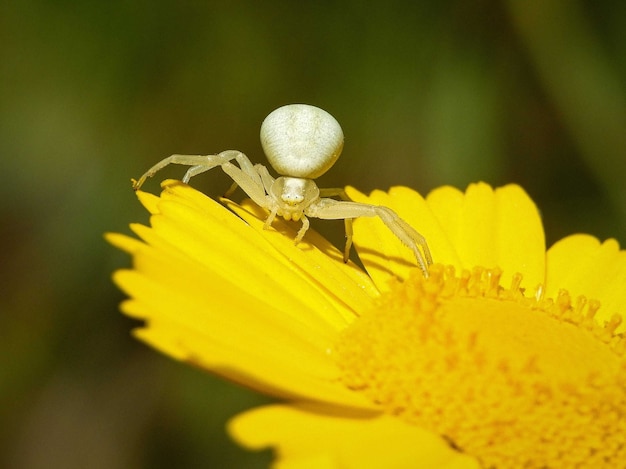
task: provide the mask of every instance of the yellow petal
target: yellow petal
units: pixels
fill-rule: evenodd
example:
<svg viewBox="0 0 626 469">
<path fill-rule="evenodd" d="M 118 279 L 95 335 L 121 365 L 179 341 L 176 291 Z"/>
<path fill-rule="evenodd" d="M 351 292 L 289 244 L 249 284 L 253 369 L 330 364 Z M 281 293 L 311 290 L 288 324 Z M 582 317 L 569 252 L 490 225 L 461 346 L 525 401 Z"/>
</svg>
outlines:
<svg viewBox="0 0 626 469">
<path fill-rule="evenodd" d="M 427 199 L 456 253 L 461 262 L 460 266 L 452 264 L 456 267 L 470 269 L 477 265 L 489 268 L 498 267 L 503 270 L 503 283 L 507 284 L 515 273 L 523 274 L 522 287 L 533 288 L 543 282 L 545 273 L 545 244 L 543 228 L 536 206 L 524 191 L 518 185 L 508 185 L 494 190 L 484 182 L 469 185 L 463 197 L 459 197 L 457 190 L 447 187 L 437 189 L 429 194 Z M 447 258 L 442 260 L 435 258 L 435 262 L 450 263 Z"/>
<path fill-rule="evenodd" d="M 145 192 L 141 191 L 137 191 L 136 194 L 140 202 L 149 213 L 154 214 L 159 213 L 158 206 L 160 199 L 159 197 L 150 193 Z M 168 182 L 172 183 L 173 181 L 165 181 L 161 184 L 165 185 Z"/>
<path fill-rule="evenodd" d="M 355 201 L 390 207 L 424 236 L 429 244 L 435 262 L 454 266 L 457 270 L 470 269 L 477 265 L 489 268 L 498 266 L 504 271 L 503 282 L 510 282 L 512 276 L 519 271 L 523 276 L 522 287 L 533 288 L 543 282 L 545 273 L 545 244 L 542 223 L 535 205 L 525 192 L 518 185 L 509 185 L 494 190 L 486 183 L 470 184 L 465 193 L 448 186 L 433 190 L 425 200 L 416 192 L 406 188 L 394 188 L 388 193 L 376 190 L 368 197 L 348 187 L 348 195 Z M 362 218 L 355 222 L 355 243 L 366 267 L 379 288 L 384 288 L 390 277 L 406 278 L 413 260 L 410 250 L 403 246 L 379 220 Z"/>
<path fill-rule="evenodd" d="M 546 296 L 556 296 L 559 289 L 567 289 L 574 298 L 582 294 L 588 299 L 596 299 L 602 304 L 595 317 L 600 321 L 609 321 L 614 314 L 626 314 L 626 251 L 621 250 L 617 241 L 611 238 L 603 243 L 593 236 L 578 234 L 567 237 L 554 244 L 548 251 L 547 255 Z M 622 332 L 626 330 L 626 324 L 622 323 L 615 332 Z"/>
<path fill-rule="evenodd" d="M 263 303 L 225 282 L 216 281 L 202 286 L 203 275 L 195 271 L 193 266 L 158 255 L 151 257 L 150 251 L 136 255 L 136 270 L 123 270 L 115 273 L 114 281 L 133 298 L 122 303 L 122 310 L 128 315 L 146 320 L 146 327 L 137 331 L 137 336 L 177 359 L 186 361 L 245 385 L 286 398 L 319 399 L 349 405 L 362 406 L 367 404 L 362 397 L 349 392 L 337 382 L 338 370 L 327 352 L 332 336 L 289 317 L 278 317 L 271 304 Z M 158 275 L 155 271 L 164 271 L 165 275 Z"/>
<path fill-rule="evenodd" d="M 122 234 L 116 233 L 105 233 L 104 237 L 110 244 L 131 255 L 139 251 L 144 247 L 144 243 L 139 240 L 127 236 Z"/>
<path fill-rule="evenodd" d="M 299 222 L 291 223 L 277 217 L 269 229 L 264 228 L 267 213 L 248 200 L 240 205 L 224 199 L 224 203 L 251 226 L 254 230 L 275 249 L 273 255 L 308 279 L 313 279 L 316 284 L 320 286 L 326 297 L 336 302 L 338 310 L 361 311 L 370 307 L 373 299 L 380 295 L 370 277 L 352 262 L 344 263 L 342 253 L 335 247 L 312 229 L 308 230 L 303 240 L 296 246 L 293 241 L 296 235 L 296 230 L 300 228 Z M 349 322 L 355 317 L 353 312 L 346 317 Z"/>
<path fill-rule="evenodd" d="M 478 469 L 479 465 L 475 460 L 454 450 L 440 437 L 418 427 L 404 423 L 393 416 L 301 405 L 282 406 L 276 405 L 255 409 L 235 417 L 229 424 L 229 431 L 232 437 L 241 444 L 252 449 L 260 449 L 270 446 L 276 446 L 279 460 L 276 467 L 288 469 L 297 468 L 334 468 L 355 469 L 370 468 L 393 469 L 417 468 L 424 469 Z"/>
<path fill-rule="evenodd" d="M 167 355 L 223 377 L 231 381 L 277 398 L 301 401 L 316 401 L 355 408 L 370 409 L 374 406 L 365 398 L 346 389 L 328 376 L 323 375 L 321 367 L 313 364 L 299 361 L 302 355 L 290 357 L 255 348 L 256 342 L 251 342 L 246 347 L 243 343 L 231 342 L 226 337 L 219 341 L 212 337 L 203 335 L 196 330 L 175 323 L 160 320 L 151 322 L 149 327 L 135 330 L 135 336 Z M 327 363 L 325 367 L 333 373 L 332 364 Z"/>
<path fill-rule="evenodd" d="M 365 405 L 365 400 L 336 383 L 337 369 L 327 353 L 336 334 L 355 314 L 343 302 L 333 299 L 314 277 L 277 255 L 276 249 L 244 222 L 215 202 L 187 186 L 178 183 L 167 186 L 160 200 L 144 195 L 154 214 L 151 218 L 152 227 L 131 225 L 145 243 L 120 235 L 107 236 L 113 243 L 133 254 L 134 269 L 115 272 L 114 280 L 131 298 L 121 306 L 125 314 L 146 320 L 146 328 L 136 332 L 141 338 L 179 359 L 188 361 L 252 387 L 291 398 L 318 399 L 350 405 Z M 364 301 L 372 301 L 359 285 L 355 285 Z"/>
<path fill-rule="evenodd" d="M 276 254 L 275 250 L 249 226 L 215 201 L 185 185 L 180 184 L 167 187 L 159 204 L 160 214 L 151 218 L 152 229 L 136 226 L 132 227 L 143 239 L 169 253 L 176 253 L 177 257 L 184 256 L 206 269 L 205 278 L 221 278 L 224 283 L 235 285 L 240 289 L 271 305 L 280 314 L 296 316 L 299 321 L 310 323 L 328 322 L 333 328 L 343 328 L 354 314 L 346 309 L 345 304 L 331 301 L 325 290 L 320 288 L 316 279 Z"/>
</svg>

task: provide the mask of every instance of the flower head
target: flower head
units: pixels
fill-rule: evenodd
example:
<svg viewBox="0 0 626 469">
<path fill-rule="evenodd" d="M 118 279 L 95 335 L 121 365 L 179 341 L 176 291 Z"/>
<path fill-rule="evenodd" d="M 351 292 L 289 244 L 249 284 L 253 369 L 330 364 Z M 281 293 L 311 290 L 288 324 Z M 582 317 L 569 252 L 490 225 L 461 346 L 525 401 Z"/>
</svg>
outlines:
<svg viewBox="0 0 626 469">
<path fill-rule="evenodd" d="M 588 235 L 575 235 L 559 241 L 546 252 L 541 222 L 534 204 L 519 186 L 511 185 L 494 190 L 485 184 L 472 184 L 465 193 L 445 186 L 424 197 L 404 187 L 365 195 L 348 187 L 349 196 L 357 201 L 390 207 L 426 237 L 436 262 L 426 280 L 416 267 L 411 253 L 376 219 L 356 219 L 354 241 L 366 271 L 351 263 L 343 264 L 341 253 L 312 230 L 297 247 L 292 242 L 298 227 L 281 219 L 263 231 L 264 212 L 248 201 L 240 205 L 223 199 L 228 209 L 182 183 L 166 180 L 161 198 L 139 191 L 140 202 L 152 213 L 151 226 L 130 225 L 141 240 L 109 233 L 108 240 L 133 256 L 133 268 L 116 272 L 113 279 L 131 297 L 120 306 L 125 314 L 145 320 L 135 335 L 166 354 L 286 401 L 246 412 L 232 419 L 228 430 L 237 441 L 249 448 L 275 447 L 282 467 L 390 467 L 461 468 L 494 467 L 619 467 L 626 458 L 626 342 L 619 312 L 626 308 L 626 255 L 613 239 L 602 243 Z"/>
</svg>

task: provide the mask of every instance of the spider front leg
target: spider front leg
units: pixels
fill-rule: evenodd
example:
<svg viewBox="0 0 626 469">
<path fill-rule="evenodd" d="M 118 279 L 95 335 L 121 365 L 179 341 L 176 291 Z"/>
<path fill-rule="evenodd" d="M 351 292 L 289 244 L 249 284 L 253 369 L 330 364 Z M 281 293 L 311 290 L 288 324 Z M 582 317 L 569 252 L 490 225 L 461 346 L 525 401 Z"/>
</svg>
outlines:
<svg viewBox="0 0 626 469">
<path fill-rule="evenodd" d="M 223 165 L 222 169 L 235 181 L 227 193 L 228 194 L 232 193 L 239 186 L 255 203 L 270 212 L 264 223 L 264 229 L 269 229 L 279 212 L 280 206 L 273 198 L 269 196 L 273 184 L 275 180 L 269 173 L 268 169 L 264 166 L 260 164 L 251 165 L 248 161 L 249 165 L 244 165 L 240 164 L 241 169 L 230 163 Z M 295 241 L 296 245 L 300 242 L 309 226 L 309 221 L 302 215 L 302 227 L 298 232 Z"/>
<path fill-rule="evenodd" d="M 211 169 L 217 166 L 221 166 L 233 159 L 239 160 L 242 156 L 251 165 L 248 159 L 241 152 L 233 150 L 228 150 L 218 154 L 210 155 L 182 155 L 176 154 L 163 159 L 152 167 L 137 180 L 133 180 L 133 190 L 139 190 L 146 180 L 160 170 L 171 164 L 177 164 L 191 166 L 185 174 L 182 180 L 184 183 L 188 183 L 191 177 Z"/>
<path fill-rule="evenodd" d="M 238 186 L 258 205 L 263 208 L 270 210 L 263 181 L 260 175 L 245 155 L 241 154 L 245 160 L 244 162 L 237 158 L 240 168 L 229 162 L 222 165 L 223 171 L 230 176 L 234 183 L 229 192 Z"/>
<path fill-rule="evenodd" d="M 379 217 L 382 221 L 399 240 L 413 251 L 418 264 L 425 277 L 429 277 L 428 268 L 433 262 L 429 247 L 424 237 L 396 214 L 393 210 L 386 207 L 347 201 L 339 201 L 327 198 L 323 198 L 310 206 L 305 213 L 309 216 L 324 219 L 346 219 L 346 233 L 347 243 L 346 250 L 349 254 L 349 242 L 351 244 L 352 233 L 348 221 L 360 217 Z"/>
</svg>

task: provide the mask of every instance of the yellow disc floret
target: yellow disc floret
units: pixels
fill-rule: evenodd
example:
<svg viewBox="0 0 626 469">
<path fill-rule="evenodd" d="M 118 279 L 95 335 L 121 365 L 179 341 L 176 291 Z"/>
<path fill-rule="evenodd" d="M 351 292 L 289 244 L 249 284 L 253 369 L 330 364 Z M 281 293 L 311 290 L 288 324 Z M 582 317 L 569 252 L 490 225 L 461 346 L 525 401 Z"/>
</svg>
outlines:
<svg viewBox="0 0 626 469">
<path fill-rule="evenodd" d="M 515 468 L 626 467 L 626 361 L 624 357 L 625 339 L 614 332 L 620 323 L 619 315 L 604 325 L 593 319 L 600 303 L 581 297 L 573 301 L 565 290 L 554 299 L 542 298 L 540 286 L 531 296 L 519 288 L 521 276 L 515 275 L 509 288 L 500 286 L 500 271 L 479 268 L 456 275 L 452 268 L 434 266 L 427 280 L 418 271 L 404 282 L 395 282 L 390 292 L 382 296 L 376 307 L 359 318 L 342 335 L 335 350 L 346 387 L 362 392 L 386 412 L 442 435 L 454 447 L 477 458 L 484 467 Z"/>
</svg>

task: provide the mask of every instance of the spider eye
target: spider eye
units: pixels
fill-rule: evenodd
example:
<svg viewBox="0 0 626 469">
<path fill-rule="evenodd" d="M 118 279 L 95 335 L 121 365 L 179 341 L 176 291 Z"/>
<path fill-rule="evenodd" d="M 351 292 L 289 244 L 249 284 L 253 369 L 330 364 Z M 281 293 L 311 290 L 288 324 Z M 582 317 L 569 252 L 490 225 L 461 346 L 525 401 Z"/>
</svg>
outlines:
<svg viewBox="0 0 626 469">
<path fill-rule="evenodd" d="M 306 181 L 298 178 L 282 177 L 281 179 L 282 189 L 280 193 L 280 197 L 283 202 L 291 206 L 295 206 L 301 204 L 305 198 L 305 189 Z"/>
<path fill-rule="evenodd" d="M 342 130 L 338 122 L 328 113 L 320 108 L 303 104 L 293 104 L 278 108 L 268 115 L 262 124 L 260 134 L 262 147 L 272 167 L 281 175 L 302 178 L 316 179 L 332 167 L 342 151 L 344 138 Z"/>
<path fill-rule="evenodd" d="M 303 196 L 299 194 L 287 193 L 283 193 L 281 197 L 282 201 L 286 203 L 294 206 L 299 204 L 303 202 L 304 198 Z"/>
</svg>

